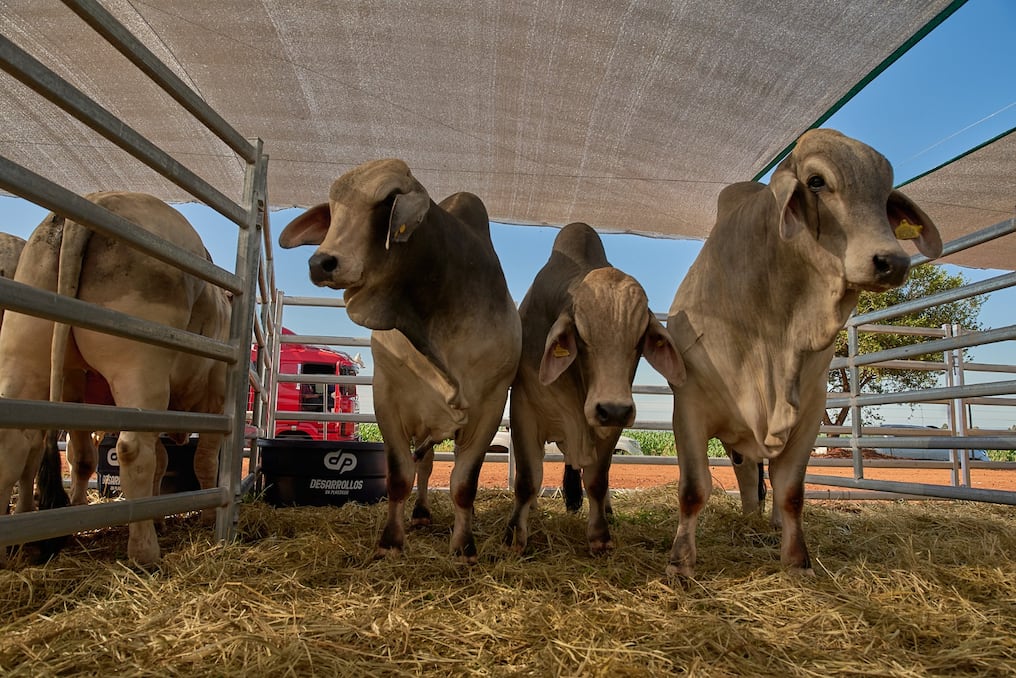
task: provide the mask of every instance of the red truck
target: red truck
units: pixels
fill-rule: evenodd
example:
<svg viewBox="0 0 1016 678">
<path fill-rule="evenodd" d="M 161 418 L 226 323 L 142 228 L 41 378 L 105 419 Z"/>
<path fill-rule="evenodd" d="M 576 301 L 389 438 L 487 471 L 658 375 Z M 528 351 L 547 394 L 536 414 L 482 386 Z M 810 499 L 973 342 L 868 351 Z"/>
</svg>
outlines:
<svg viewBox="0 0 1016 678">
<path fill-rule="evenodd" d="M 301 412 L 358 413 L 358 399 L 355 384 L 328 384 L 311 381 L 312 375 L 353 376 L 357 374 L 357 362 L 346 353 L 321 346 L 284 343 L 280 347 L 279 374 L 291 374 L 308 375 L 308 382 L 278 382 L 277 413 L 275 424 L 274 438 L 293 438 L 307 440 L 357 440 L 357 425 L 352 422 L 325 422 L 286 420 L 282 413 L 286 411 Z M 294 335 L 291 331 L 284 328 L 283 335 Z M 256 360 L 256 348 L 251 353 L 252 361 Z"/>
</svg>

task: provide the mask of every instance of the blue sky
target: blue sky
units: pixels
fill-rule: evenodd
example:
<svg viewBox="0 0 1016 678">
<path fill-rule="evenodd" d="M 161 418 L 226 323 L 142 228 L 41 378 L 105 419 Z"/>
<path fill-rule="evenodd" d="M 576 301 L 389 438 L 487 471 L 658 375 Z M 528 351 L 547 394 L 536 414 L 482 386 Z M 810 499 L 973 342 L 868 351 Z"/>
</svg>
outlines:
<svg viewBox="0 0 1016 678">
<path fill-rule="evenodd" d="M 824 125 L 864 141 L 886 155 L 894 166 L 897 184 L 924 172 L 1016 126 L 1016 2 L 1009 0 L 970 0 L 846 105 Z M 612 264 L 636 276 L 645 287 L 653 310 L 666 312 L 677 287 L 700 248 L 701 242 L 606 234 L 602 238 Z M 492 224 L 492 236 L 514 296 L 521 299 L 537 271 L 545 262 L 557 230 L 549 227 L 526 227 Z M 212 211 L 197 204 L 179 207 L 201 233 L 216 262 L 231 269 L 234 255 L 234 227 Z M 333 293 L 311 285 L 305 267 L 311 248 L 276 250 L 277 284 L 286 294 L 294 296 L 321 296 Z M 327 309 L 286 311 L 286 325 L 302 334 L 365 335 L 364 331 L 348 321 L 342 311 Z M 19 199 L 0 198 L 0 229 L 27 237 L 46 211 Z M 981 321 L 990 328 L 1013 324 L 1016 291 L 993 293 L 982 309 Z M 1016 364 L 1016 347 L 1009 343 L 973 350 L 976 361 Z M 989 407 L 975 423 L 1006 428 L 1016 422 L 1016 414 Z M 272 213 L 272 231 L 275 236 L 302 210 L 294 209 Z M 650 404 L 639 414 L 655 421 L 669 418 L 669 404 Z M 913 423 L 941 425 L 943 416 L 935 408 L 927 408 Z M 994 271 L 959 269 L 970 281 L 996 276 Z M 639 370 L 639 381 L 654 381 L 652 371 L 644 367 Z"/>
</svg>

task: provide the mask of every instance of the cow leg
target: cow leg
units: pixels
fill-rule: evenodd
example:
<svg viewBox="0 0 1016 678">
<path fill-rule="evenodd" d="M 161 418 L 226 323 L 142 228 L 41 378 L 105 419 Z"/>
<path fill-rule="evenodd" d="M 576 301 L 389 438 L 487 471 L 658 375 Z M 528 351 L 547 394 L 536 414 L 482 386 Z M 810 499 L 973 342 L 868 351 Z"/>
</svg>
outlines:
<svg viewBox="0 0 1016 678">
<path fill-rule="evenodd" d="M 411 491 L 414 477 L 414 464 L 409 447 L 409 439 L 390 431 L 385 426 L 382 430 L 387 462 L 387 519 L 377 546 L 375 556 L 380 557 L 400 555 L 403 551 L 405 543 L 405 529 L 403 515 L 405 503 Z"/>
<path fill-rule="evenodd" d="M 121 471 L 121 486 L 126 499 L 138 499 L 152 496 L 153 482 L 156 466 L 156 454 L 155 449 L 157 433 L 124 431 L 119 434 L 117 445 L 117 453 Z M 153 520 L 129 523 L 128 557 L 141 565 L 157 562 L 160 554 Z"/>
<path fill-rule="evenodd" d="M 431 525 L 432 517 L 429 505 L 429 479 L 433 471 L 434 455 L 434 445 L 430 444 L 419 454 L 416 462 L 417 498 L 411 516 L 411 527 L 422 527 Z"/>
<path fill-rule="evenodd" d="M 42 457 L 43 447 L 43 432 L 38 430 L 0 429 L 0 505 L 6 514 L 10 508 L 10 502 L 15 484 L 19 484 L 18 497 L 15 508 L 16 514 L 35 510 L 34 483 Z"/>
<path fill-rule="evenodd" d="M 456 443 L 456 458 L 451 474 L 450 487 L 454 513 L 454 523 L 451 541 L 451 555 L 468 564 L 474 564 L 479 560 L 472 529 L 474 505 L 480 472 L 489 442 L 496 431 L 496 426 L 483 427 L 488 434 L 485 439 L 479 441 L 480 436 L 461 444 Z"/>
<path fill-rule="evenodd" d="M 759 484 L 762 479 L 760 475 L 760 464 L 747 460 L 738 452 L 725 444 L 724 446 L 730 458 L 737 482 L 744 515 L 760 514 L 762 510 L 759 493 Z"/>
<path fill-rule="evenodd" d="M 48 400 L 49 388 L 49 346 L 53 323 L 39 322 L 30 316 L 8 313 L 6 317 L 0 353 L 0 397 L 30 400 Z M 8 512 L 15 483 L 20 486 L 14 512 L 21 513 L 35 510 L 34 486 L 43 451 L 43 431 L 32 429 L 12 429 L 0 428 L 0 504 L 4 513 Z M 27 318 L 27 331 L 19 335 L 15 328 L 20 328 Z M 44 348 L 44 354 L 34 355 L 40 346 Z"/>
<path fill-rule="evenodd" d="M 217 433 L 203 433 L 199 435 L 193 461 L 193 469 L 201 489 L 208 489 L 218 486 L 219 457 L 221 445 L 224 435 Z M 201 522 L 205 524 L 210 524 L 214 522 L 216 517 L 216 508 L 202 509 Z M 158 477 L 156 489 L 161 485 L 162 472 Z"/>
<path fill-rule="evenodd" d="M 562 482 L 562 492 L 567 512 L 576 513 L 581 509 L 583 498 L 583 488 L 582 469 L 577 469 L 566 463 L 564 467 Z"/>
<path fill-rule="evenodd" d="M 790 571 L 805 574 L 814 574 L 805 542 L 802 517 L 804 498 L 804 479 L 807 457 L 804 465 L 797 462 L 788 449 L 782 454 L 770 460 L 769 471 L 773 492 L 773 500 L 772 523 L 781 528 L 781 564 Z"/>
<path fill-rule="evenodd" d="M 521 391 L 513 396 L 510 405 L 511 433 L 515 463 L 514 499 L 513 510 L 508 522 L 504 543 L 518 553 L 522 553 L 527 546 L 529 535 L 528 520 L 530 511 L 537 503 L 543 485 L 543 436 L 524 394 Z"/>
<path fill-rule="evenodd" d="M 10 429 L 0 429 L 0 471 L 0 515 L 6 515 L 10 510 L 10 504 L 14 487 L 19 480 L 21 472 L 24 466 L 24 461 L 21 454 L 16 455 L 12 453 L 10 441 L 17 431 Z"/>
<path fill-rule="evenodd" d="M 71 473 L 71 484 L 70 501 L 72 505 L 83 505 L 87 503 L 87 490 L 88 482 L 96 472 L 97 464 L 97 452 L 90 432 L 82 431 L 69 431 L 67 445 L 67 458 Z"/>
<path fill-rule="evenodd" d="M 678 489 L 679 493 L 679 522 L 666 571 L 669 576 L 693 577 L 696 558 L 695 536 L 698 516 L 710 496 L 712 483 L 708 463 L 707 448 L 708 438 L 694 412 L 688 413 L 681 409 L 675 397 L 674 428 L 677 445 L 680 473 Z"/>
<path fill-rule="evenodd" d="M 152 496 L 157 496 L 161 495 L 161 487 L 162 481 L 168 467 L 168 453 L 162 441 L 160 436 L 156 436 L 154 445 L 155 457 L 155 462 L 152 486 Z M 165 527 L 165 517 L 160 517 L 153 520 L 158 533 Z"/>
<path fill-rule="evenodd" d="M 168 367 L 170 363 L 163 351 L 151 352 L 139 349 L 137 342 L 128 342 L 119 354 L 131 357 L 116 364 L 116 370 L 110 369 L 104 374 L 109 384 L 114 401 L 119 406 L 155 410 L 167 410 L 169 402 L 169 384 Z M 121 472 L 121 488 L 126 499 L 138 499 L 152 496 L 156 473 L 157 459 L 156 446 L 158 434 L 154 432 L 122 431 L 119 435 L 116 448 Z M 143 566 L 158 561 L 160 553 L 153 519 L 129 523 L 128 558 Z"/>
<path fill-rule="evenodd" d="M 607 520 L 607 509 L 609 505 L 609 471 L 616 438 L 607 440 L 597 440 L 596 463 L 583 468 L 582 478 L 589 501 L 589 516 L 587 530 L 588 545 L 591 555 L 602 555 L 614 547 L 609 531 Z M 608 441 L 610 446 L 605 445 Z"/>
</svg>

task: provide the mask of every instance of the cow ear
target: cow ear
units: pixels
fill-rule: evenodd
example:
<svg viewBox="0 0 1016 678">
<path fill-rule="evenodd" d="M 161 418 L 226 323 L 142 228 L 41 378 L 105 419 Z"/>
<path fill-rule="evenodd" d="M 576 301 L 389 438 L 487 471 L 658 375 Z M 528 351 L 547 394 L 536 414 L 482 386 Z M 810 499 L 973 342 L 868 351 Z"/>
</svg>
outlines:
<svg viewBox="0 0 1016 678">
<path fill-rule="evenodd" d="M 309 244 L 318 245 L 323 241 L 330 225 L 330 208 L 328 203 L 323 203 L 309 209 L 288 224 L 279 236 L 279 246 L 286 249 Z"/>
<path fill-rule="evenodd" d="M 642 341 L 642 354 L 653 368 L 667 379 L 668 383 L 678 386 L 684 383 L 686 376 L 686 371 L 684 362 L 670 335 L 657 318 L 650 312 L 648 325 Z"/>
<path fill-rule="evenodd" d="M 399 193 L 395 195 L 390 216 L 388 234 L 386 241 L 386 250 L 390 247 L 391 242 L 406 242 L 415 230 L 424 219 L 430 206 L 430 199 L 426 191 L 419 189 L 406 193 Z"/>
<path fill-rule="evenodd" d="M 914 240 L 919 251 L 930 259 L 934 259 L 940 256 L 942 251 L 942 243 L 940 235 L 933 221 L 913 202 L 898 190 L 893 190 L 890 194 L 887 206 L 887 216 L 897 238 L 903 240 Z"/>
<path fill-rule="evenodd" d="M 548 385 L 552 383 L 570 366 L 577 356 L 577 348 L 574 321 L 568 313 L 562 313 L 551 328 L 548 334 L 545 346 L 545 350 L 541 361 L 539 376 L 541 384 Z"/>
<path fill-rule="evenodd" d="M 773 175 L 769 185 L 776 199 L 780 237 L 784 240 L 788 240 L 795 236 L 798 232 L 807 228 L 804 207 L 801 201 L 801 185 L 792 169 L 778 169 Z"/>
</svg>

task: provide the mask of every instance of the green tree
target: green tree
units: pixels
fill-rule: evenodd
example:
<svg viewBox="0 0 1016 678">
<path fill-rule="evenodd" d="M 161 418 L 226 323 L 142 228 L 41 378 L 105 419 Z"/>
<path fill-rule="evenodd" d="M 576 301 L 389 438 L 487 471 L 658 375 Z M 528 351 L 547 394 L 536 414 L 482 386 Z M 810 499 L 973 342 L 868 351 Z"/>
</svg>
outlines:
<svg viewBox="0 0 1016 678">
<path fill-rule="evenodd" d="M 860 296 L 857 309 L 859 315 L 963 286 L 967 283 L 961 272 L 951 276 L 943 267 L 934 265 L 921 265 L 912 270 L 908 280 L 903 286 L 881 293 L 864 292 Z M 975 297 L 937 306 L 909 315 L 888 320 L 884 324 L 908 327 L 939 328 L 946 324 L 957 324 L 968 330 L 983 330 L 978 315 L 987 295 Z M 929 388 L 936 384 L 938 372 L 865 367 L 859 368 L 860 391 L 864 393 L 885 393 Z M 919 343 L 928 339 L 917 336 L 860 332 L 859 337 L 859 351 L 863 354 Z M 829 391 L 849 391 L 848 372 L 846 367 L 829 372 Z M 826 410 L 823 424 L 842 426 L 849 413 L 848 408 Z M 842 331 L 836 339 L 835 356 L 848 356 L 847 331 Z M 930 362 L 941 362 L 944 358 L 941 352 L 916 357 L 913 359 Z"/>
</svg>

